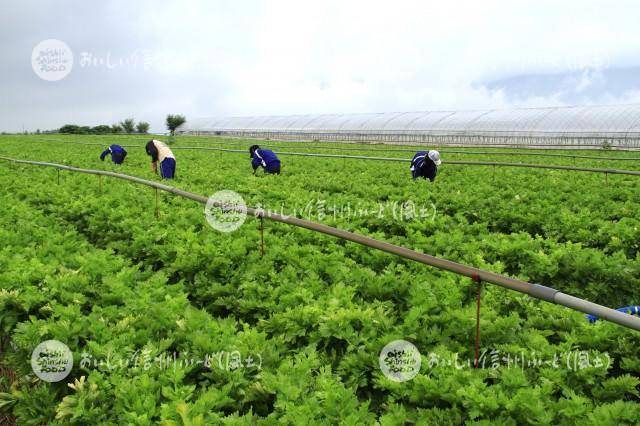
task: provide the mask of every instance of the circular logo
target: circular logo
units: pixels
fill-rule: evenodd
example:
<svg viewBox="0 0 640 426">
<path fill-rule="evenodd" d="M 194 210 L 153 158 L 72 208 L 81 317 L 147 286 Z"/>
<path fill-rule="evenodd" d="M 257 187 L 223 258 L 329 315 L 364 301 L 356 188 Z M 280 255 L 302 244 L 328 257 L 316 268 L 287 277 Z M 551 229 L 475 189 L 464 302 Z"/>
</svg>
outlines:
<svg viewBox="0 0 640 426">
<path fill-rule="evenodd" d="M 62 41 L 54 39 L 47 39 L 37 44 L 32 51 L 31 60 L 32 68 L 36 75 L 42 79 L 48 81 L 58 81 L 66 77 L 72 70 L 74 61 L 73 54 L 69 46 Z"/>
<path fill-rule="evenodd" d="M 73 365 L 73 357 L 72 353 L 67 345 L 57 340 L 48 340 L 39 344 L 32 353 L 31 360 L 31 365 L 34 372 L 39 378 L 47 382 L 57 382 L 67 377 L 71 370 Z"/>
<path fill-rule="evenodd" d="M 379 365 L 384 375 L 391 380 L 398 382 L 403 382 L 413 379 L 419 371 L 421 366 L 421 357 L 417 348 L 410 342 L 403 340 L 396 340 L 386 345 L 379 354 Z"/>
<path fill-rule="evenodd" d="M 204 211 L 206 219 L 211 226 L 218 231 L 227 233 L 234 231 L 240 227 L 246 219 L 247 213 L 247 208 L 243 198 L 236 192 L 229 190 L 223 190 L 217 192 L 208 198 Z"/>
</svg>

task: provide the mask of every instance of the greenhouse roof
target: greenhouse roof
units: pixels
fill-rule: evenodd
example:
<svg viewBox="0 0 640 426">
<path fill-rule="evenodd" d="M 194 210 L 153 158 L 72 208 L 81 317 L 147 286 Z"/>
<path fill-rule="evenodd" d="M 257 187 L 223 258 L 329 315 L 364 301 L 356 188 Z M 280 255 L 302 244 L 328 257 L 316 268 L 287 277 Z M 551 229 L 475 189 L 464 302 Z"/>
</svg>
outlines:
<svg viewBox="0 0 640 426">
<path fill-rule="evenodd" d="M 354 114 L 320 114 L 203 118 L 190 120 L 177 130 L 181 132 L 249 131 L 286 132 L 393 133 L 483 134 L 487 133 L 494 134 L 508 133 L 519 134 L 579 134 L 590 135 L 640 133 L 640 104 L 628 104 L 626 105 L 613 105 L 527 108 L 500 110 L 399 112 Z"/>
</svg>

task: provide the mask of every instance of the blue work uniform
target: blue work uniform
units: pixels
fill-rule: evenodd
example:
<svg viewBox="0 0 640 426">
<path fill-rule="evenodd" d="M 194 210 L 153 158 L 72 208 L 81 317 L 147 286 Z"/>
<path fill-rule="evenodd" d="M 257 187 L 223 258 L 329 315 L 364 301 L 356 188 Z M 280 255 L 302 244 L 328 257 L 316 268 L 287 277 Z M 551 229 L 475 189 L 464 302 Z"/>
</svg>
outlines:
<svg viewBox="0 0 640 426">
<path fill-rule="evenodd" d="M 428 157 L 428 152 L 417 152 L 414 156 L 411 162 L 410 170 L 412 174 L 412 177 L 414 180 L 419 177 L 428 178 L 432 182 L 434 181 L 437 173 L 437 167 L 435 163 Z"/>
<path fill-rule="evenodd" d="M 116 144 L 112 144 L 100 155 L 100 159 L 104 162 L 104 158 L 108 155 L 111 155 L 112 162 L 115 164 L 122 164 L 127 154 L 126 150 L 121 146 Z"/>
<path fill-rule="evenodd" d="M 272 174 L 280 174 L 280 161 L 274 152 L 270 150 L 266 149 L 256 149 L 253 154 L 252 161 L 252 167 L 254 171 L 261 166 L 264 168 L 265 173 Z"/>
</svg>

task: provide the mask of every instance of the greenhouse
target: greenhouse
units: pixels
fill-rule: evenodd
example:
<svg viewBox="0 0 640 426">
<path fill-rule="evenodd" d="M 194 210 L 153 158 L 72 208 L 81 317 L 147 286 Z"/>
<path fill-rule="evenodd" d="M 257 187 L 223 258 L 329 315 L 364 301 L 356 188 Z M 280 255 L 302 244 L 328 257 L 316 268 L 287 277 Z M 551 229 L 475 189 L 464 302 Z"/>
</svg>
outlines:
<svg viewBox="0 0 640 426">
<path fill-rule="evenodd" d="M 190 120 L 176 130 L 178 134 L 204 135 L 284 140 L 298 140 L 394 143 L 422 143 L 448 145 L 487 146 L 491 145 L 502 146 L 585 147 L 640 148 L 640 104 L 622 105 L 553 107 L 498 110 L 401 112 L 354 114 L 331 114 L 202 118 Z"/>
</svg>

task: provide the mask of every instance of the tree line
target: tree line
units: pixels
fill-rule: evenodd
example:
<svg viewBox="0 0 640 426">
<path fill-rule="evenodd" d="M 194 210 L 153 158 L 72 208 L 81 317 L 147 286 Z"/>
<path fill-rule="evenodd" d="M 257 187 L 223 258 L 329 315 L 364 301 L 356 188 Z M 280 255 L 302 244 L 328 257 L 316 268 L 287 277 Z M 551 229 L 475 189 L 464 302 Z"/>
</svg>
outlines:
<svg viewBox="0 0 640 426">
<path fill-rule="evenodd" d="M 143 121 L 136 123 L 133 118 L 127 118 L 118 123 L 110 125 L 85 126 L 81 126 L 74 124 L 66 124 L 59 129 L 59 133 L 70 134 L 135 134 L 147 134 L 150 126 L 149 123 Z M 166 118 L 166 124 L 167 128 L 173 135 L 177 127 L 186 122 L 186 117 L 182 115 L 177 115 L 169 114 Z"/>
</svg>

